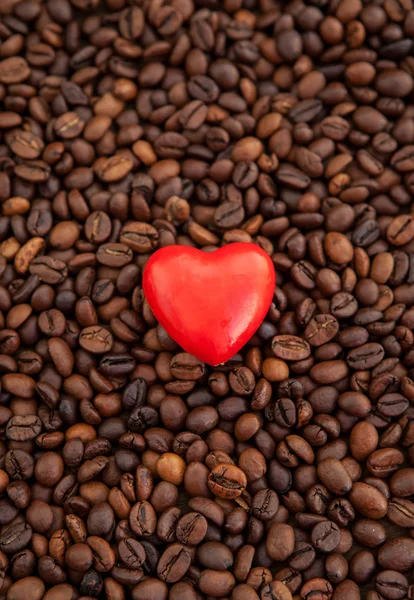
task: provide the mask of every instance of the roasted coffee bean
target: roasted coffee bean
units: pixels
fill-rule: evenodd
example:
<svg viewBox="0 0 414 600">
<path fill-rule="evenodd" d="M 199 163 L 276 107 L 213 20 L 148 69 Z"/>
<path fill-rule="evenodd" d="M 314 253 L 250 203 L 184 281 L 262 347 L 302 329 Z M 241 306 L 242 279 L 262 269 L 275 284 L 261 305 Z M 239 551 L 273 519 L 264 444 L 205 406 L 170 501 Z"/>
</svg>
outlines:
<svg viewBox="0 0 414 600">
<path fill-rule="evenodd" d="M 394 523 L 402 527 L 414 527 L 414 504 L 408 500 L 403 498 L 391 498 L 389 502 L 388 509 L 387 517 Z"/>
<path fill-rule="evenodd" d="M 5 469 L 9 476 L 14 479 L 20 479 L 24 480 L 29 479 L 33 476 L 34 470 L 34 460 L 30 454 L 23 450 L 17 449 L 15 450 L 11 450 L 4 456 L 4 463 Z"/>
<path fill-rule="evenodd" d="M 187 545 L 197 545 L 203 540 L 207 532 L 208 523 L 204 516 L 198 513 L 189 512 L 178 521 L 176 529 L 176 536 L 179 541 Z"/>
<path fill-rule="evenodd" d="M 389 417 L 395 417 L 400 415 L 404 413 L 407 409 L 409 404 L 407 398 L 400 394 L 396 393 L 391 393 L 389 394 L 385 394 L 379 398 L 377 405 L 379 412 L 383 415 Z"/>
<path fill-rule="evenodd" d="M 402 598 L 407 594 L 408 588 L 408 582 L 405 576 L 396 571 L 390 570 L 378 573 L 375 579 L 375 589 L 386 598 L 394 599 L 396 600 Z"/>
<path fill-rule="evenodd" d="M 311 544 L 304 541 L 300 541 L 295 543 L 294 551 L 289 559 L 289 563 L 290 567 L 299 571 L 303 571 L 312 565 L 315 560 L 316 555 L 315 550 Z"/>
<path fill-rule="evenodd" d="M 129 40 L 133 40 L 140 37 L 142 33 L 144 26 L 144 16 L 141 9 L 138 7 L 133 7 L 131 8 L 127 8 L 123 10 L 120 16 L 119 23 L 119 28 L 122 36 Z"/>
<path fill-rule="evenodd" d="M 107 214 L 101 211 L 95 211 L 89 215 L 85 223 L 85 235 L 88 240 L 93 243 L 102 243 L 108 239 L 111 233 L 111 221 Z"/>
<path fill-rule="evenodd" d="M 25 59 L 18 57 L 10 57 L 12 58 L 7 58 L 1 61 L 0 66 L 0 82 L 7 85 L 19 83 L 23 81 L 29 77 L 30 73 L 30 69 Z"/>
<path fill-rule="evenodd" d="M 34 159 L 39 157 L 44 147 L 43 141 L 38 137 L 30 132 L 22 130 L 12 130 L 10 134 L 6 134 L 6 142 L 17 156 L 28 159 Z"/>
<path fill-rule="evenodd" d="M 120 541 L 118 547 L 119 555 L 122 561 L 127 567 L 132 569 L 136 569 L 140 567 L 145 563 L 146 557 L 146 553 L 144 548 L 142 544 L 133 538 L 127 538 Z"/>
<path fill-rule="evenodd" d="M 332 597 L 333 589 L 331 583 L 327 580 L 320 577 L 316 577 L 309 580 L 302 586 L 301 591 L 301 598 L 304 600 L 309 600 L 314 597 L 318 597 L 322 600 L 328 600 Z"/>
<path fill-rule="evenodd" d="M 223 544 L 219 542 L 210 541 L 202 544 L 197 550 L 197 554 L 200 564 L 205 567 L 216 570 L 224 570 L 232 567 L 233 563 L 233 555 L 229 548 Z"/>
<path fill-rule="evenodd" d="M 318 464 L 317 472 L 321 481 L 330 491 L 336 495 L 343 495 L 349 492 L 352 487 L 352 480 L 347 471 L 341 462 L 335 458 L 327 458 L 323 460 Z"/>
<path fill-rule="evenodd" d="M 39 600 L 44 597 L 45 589 L 45 584 L 40 578 L 32 576 L 27 576 L 29 577 L 24 577 L 18 581 L 17 581 L 9 588 L 8 592 L 8 596 L 13 599 L 23 598 L 29 595 L 35 600 Z"/>
<path fill-rule="evenodd" d="M 274 560 L 281 561 L 285 560 L 293 553 L 295 541 L 294 538 L 294 531 L 291 526 L 283 523 L 274 523 L 270 528 L 266 540 L 266 550 L 268 555 Z"/>
<path fill-rule="evenodd" d="M 382 525 L 378 522 L 366 519 L 359 519 L 353 527 L 353 535 L 357 542 L 366 547 L 373 548 L 381 545 L 386 539 L 386 532 Z"/>
<path fill-rule="evenodd" d="M 283 335 L 277 335 L 272 340 L 272 352 L 279 358 L 285 360 L 293 360 L 293 361 L 306 359 L 310 354 L 311 351 L 309 345 L 306 341 L 295 336 Z"/>
<path fill-rule="evenodd" d="M 23 521 L 18 521 L 15 523 L 9 524 L 3 528 L 0 537 L 0 550 L 7 554 L 12 554 L 26 547 L 32 537 L 32 530 L 30 526 Z"/>
<path fill-rule="evenodd" d="M 410 468 L 402 468 L 397 471 L 392 477 L 390 483 L 390 487 L 391 493 L 398 497 L 406 498 L 413 494 L 414 484 L 412 477 L 414 473 L 414 470 Z"/>
<path fill-rule="evenodd" d="M 107 352 L 112 349 L 113 339 L 111 333 L 105 328 L 98 326 L 91 326 L 82 330 L 79 336 L 79 342 L 82 347 L 89 352 L 99 354 Z"/>
<path fill-rule="evenodd" d="M 382 568 L 406 572 L 411 569 L 414 561 L 414 542 L 411 538 L 397 537 L 397 538 L 387 541 L 380 549 L 378 553 L 378 561 Z"/>
<path fill-rule="evenodd" d="M 57 118 L 54 124 L 54 129 L 58 137 L 65 139 L 71 139 L 77 137 L 82 131 L 84 126 L 84 122 L 77 113 L 73 112 L 66 112 Z"/>
<path fill-rule="evenodd" d="M 138 535 L 143 536 L 151 536 L 155 530 L 156 524 L 156 516 L 153 506 L 146 501 L 135 503 L 132 508 L 129 517 L 129 521 L 132 531 Z"/>
<path fill-rule="evenodd" d="M 157 573 L 161 580 L 167 583 L 174 583 L 180 580 L 185 574 L 190 567 L 191 557 L 189 550 L 181 544 L 176 543 L 171 545 L 160 557 L 157 568 Z"/>
<path fill-rule="evenodd" d="M 179 379 L 188 380 L 198 380 L 204 373 L 205 365 L 190 354 L 182 353 L 176 355 L 171 362 L 171 373 Z"/>
<path fill-rule="evenodd" d="M 291 427 L 295 425 L 297 420 L 297 414 L 296 407 L 292 400 L 288 398 L 279 398 L 275 403 L 273 407 L 274 419 L 280 426 L 285 427 Z"/>
<path fill-rule="evenodd" d="M 312 528 L 311 539 L 313 544 L 316 549 L 322 552 L 332 552 L 336 548 L 340 541 L 340 531 L 338 525 L 330 521 L 324 521 L 314 526 L 313 530 Z"/>
<path fill-rule="evenodd" d="M 147 388 L 146 383 L 144 379 L 137 378 L 132 382 L 125 387 L 122 396 L 122 402 L 125 409 L 130 410 L 137 407 L 142 406 L 145 402 L 147 392 Z"/>
<path fill-rule="evenodd" d="M 241 469 L 230 464 L 219 464 L 213 468 L 208 477 L 208 488 L 216 495 L 225 499 L 234 499 L 241 495 L 247 486 L 247 479 L 245 473 Z"/>
<path fill-rule="evenodd" d="M 379 344 L 369 343 L 350 351 L 347 356 L 347 361 L 350 366 L 356 370 L 367 370 L 375 366 L 380 363 L 384 355 L 384 350 Z"/>
<path fill-rule="evenodd" d="M 380 519 L 387 513 L 388 505 L 386 497 L 374 486 L 361 482 L 356 482 L 353 486 L 350 492 L 349 497 L 354 507 L 364 516 L 370 519 Z"/>
<path fill-rule="evenodd" d="M 67 265 L 62 261 L 46 256 L 41 257 L 37 257 L 32 260 L 29 267 L 30 272 L 38 276 L 41 281 L 51 285 L 55 285 L 63 282 L 67 278 L 68 270 Z"/>
<path fill-rule="evenodd" d="M 346 499 L 342 499 L 333 500 L 329 505 L 327 514 L 329 518 L 339 525 L 343 527 L 347 526 L 354 521 L 355 517 L 355 512 L 353 508 L 351 503 Z"/>
<path fill-rule="evenodd" d="M 34 439 L 40 432 L 42 427 L 40 419 L 35 416 L 17 416 L 11 418 L 8 422 L 6 432 L 7 437 L 12 440 L 22 442 Z"/>
<path fill-rule="evenodd" d="M 330 315 L 318 315 L 308 323 L 304 333 L 306 341 L 312 346 L 319 346 L 328 342 L 334 338 L 339 329 L 339 325 L 337 319 Z"/>
<path fill-rule="evenodd" d="M 270 521 L 277 513 L 279 506 L 279 499 L 277 495 L 273 490 L 269 489 L 263 489 L 255 494 L 252 500 L 252 511 L 253 515 L 262 521 Z"/>
<path fill-rule="evenodd" d="M 370 455 L 367 461 L 367 465 L 368 469 L 373 476 L 384 478 L 392 474 L 404 461 L 404 456 L 400 451 L 394 448 L 382 448 L 384 449 L 377 450 Z"/>
<path fill-rule="evenodd" d="M 216 571 L 207 569 L 201 573 L 198 583 L 198 587 L 202 593 L 213 595 L 213 597 L 219 597 L 224 594 L 226 595 L 230 594 L 235 585 L 235 578 L 229 571 Z"/>
<path fill-rule="evenodd" d="M 150 251 L 156 247 L 158 243 L 159 235 L 157 230 L 149 224 L 133 222 L 133 223 L 128 224 L 120 231 L 120 241 L 137 253 L 144 253 Z"/>
<path fill-rule="evenodd" d="M 96 257 L 99 263 L 108 267 L 112 267 L 117 268 L 122 267 L 130 263 L 132 259 L 132 251 L 126 244 L 120 243 L 115 243 L 111 244 L 104 244 L 100 245 Z"/>
</svg>

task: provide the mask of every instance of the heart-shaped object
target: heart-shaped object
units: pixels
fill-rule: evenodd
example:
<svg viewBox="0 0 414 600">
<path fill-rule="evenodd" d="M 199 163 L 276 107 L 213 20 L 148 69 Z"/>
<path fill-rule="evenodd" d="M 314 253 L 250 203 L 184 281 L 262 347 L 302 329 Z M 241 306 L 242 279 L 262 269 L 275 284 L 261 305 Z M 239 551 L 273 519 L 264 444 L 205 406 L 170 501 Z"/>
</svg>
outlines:
<svg viewBox="0 0 414 600">
<path fill-rule="evenodd" d="M 172 339 L 187 352 L 210 365 L 215 366 L 228 360 L 248 341 L 258 328 L 265 316 L 271 303 L 275 286 L 275 270 L 270 257 L 257 245 L 246 243 L 233 243 L 213 252 L 207 252 L 183 246 L 170 246 L 156 251 L 146 264 L 143 279 L 143 287 L 146 298 L 156 318 Z"/>
</svg>

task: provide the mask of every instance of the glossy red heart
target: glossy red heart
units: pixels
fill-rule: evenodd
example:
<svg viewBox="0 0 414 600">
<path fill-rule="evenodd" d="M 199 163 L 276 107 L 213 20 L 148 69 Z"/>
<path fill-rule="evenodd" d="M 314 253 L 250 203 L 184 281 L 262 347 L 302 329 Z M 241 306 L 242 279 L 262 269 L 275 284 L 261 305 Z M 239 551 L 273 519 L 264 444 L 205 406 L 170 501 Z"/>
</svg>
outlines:
<svg viewBox="0 0 414 600">
<path fill-rule="evenodd" d="M 271 304 L 275 286 L 275 273 L 272 261 L 260 247 L 247 243 L 233 243 L 213 252 L 207 252 L 183 246 L 170 246 L 156 251 L 146 264 L 143 279 L 143 289 L 148 302 L 155 316 L 173 340 L 187 352 L 207 363 L 214 366 L 226 361 L 239 351 L 259 327 Z"/>
</svg>

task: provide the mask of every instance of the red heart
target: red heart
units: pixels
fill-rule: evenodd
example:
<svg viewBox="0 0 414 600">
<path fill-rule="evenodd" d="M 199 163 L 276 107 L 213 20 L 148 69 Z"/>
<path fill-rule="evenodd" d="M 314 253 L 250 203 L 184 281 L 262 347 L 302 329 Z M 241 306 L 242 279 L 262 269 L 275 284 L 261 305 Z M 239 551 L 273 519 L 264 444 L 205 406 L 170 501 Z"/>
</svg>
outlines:
<svg viewBox="0 0 414 600">
<path fill-rule="evenodd" d="M 206 252 L 183 246 L 171 246 L 158 250 L 147 262 L 143 278 L 143 289 L 148 302 L 155 316 L 166 331 L 184 350 L 211 365 L 215 366 L 230 359 L 251 337 L 260 325 L 270 306 L 275 286 L 275 273 L 273 263 L 267 254 L 258 246 L 246 243 L 233 243 L 213 252 Z"/>
</svg>

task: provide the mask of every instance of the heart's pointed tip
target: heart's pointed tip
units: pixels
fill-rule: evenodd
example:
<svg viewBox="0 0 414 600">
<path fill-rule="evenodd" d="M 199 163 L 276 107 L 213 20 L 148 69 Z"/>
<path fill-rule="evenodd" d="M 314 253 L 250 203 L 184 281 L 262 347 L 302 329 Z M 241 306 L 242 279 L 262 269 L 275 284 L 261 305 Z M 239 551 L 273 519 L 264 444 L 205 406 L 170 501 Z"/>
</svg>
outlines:
<svg viewBox="0 0 414 600">
<path fill-rule="evenodd" d="M 228 362 L 232 360 L 233 358 L 241 348 L 239 349 L 229 355 L 228 354 L 215 357 L 211 356 L 212 357 L 203 358 L 194 354 L 193 355 L 200 360 L 201 360 L 207 365 L 213 368 L 221 367 L 225 366 Z"/>
<path fill-rule="evenodd" d="M 220 367 L 224 366 L 227 362 L 227 360 L 225 361 L 211 363 L 204 361 L 207 365 L 213 368 Z"/>
</svg>

